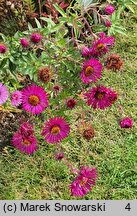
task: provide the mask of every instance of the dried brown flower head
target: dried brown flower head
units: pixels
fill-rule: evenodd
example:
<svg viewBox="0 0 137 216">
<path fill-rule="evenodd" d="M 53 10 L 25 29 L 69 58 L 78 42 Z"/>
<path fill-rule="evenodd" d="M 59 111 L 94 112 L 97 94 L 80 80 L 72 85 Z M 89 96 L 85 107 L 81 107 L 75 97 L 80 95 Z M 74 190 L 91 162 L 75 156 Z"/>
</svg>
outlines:
<svg viewBox="0 0 137 216">
<path fill-rule="evenodd" d="M 89 140 L 95 136 L 95 132 L 92 126 L 91 125 L 89 126 L 85 129 L 83 131 L 83 136 L 86 140 L 90 141 Z"/>
<path fill-rule="evenodd" d="M 112 54 L 108 56 L 106 60 L 106 67 L 107 69 L 111 69 L 115 71 L 118 70 L 120 70 L 123 64 L 123 62 L 118 54 Z"/>
<path fill-rule="evenodd" d="M 84 121 L 83 123 L 83 121 L 78 124 L 79 125 L 78 128 L 79 133 L 81 134 L 83 138 L 84 138 L 88 141 L 94 137 L 95 135 L 95 131 L 93 127 L 90 122 L 86 122 Z"/>
<path fill-rule="evenodd" d="M 38 71 L 38 80 L 44 83 L 48 83 L 51 79 L 51 69 L 48 67 L 42 67 L 44 68 L 40 68 Z"/>
</svg>

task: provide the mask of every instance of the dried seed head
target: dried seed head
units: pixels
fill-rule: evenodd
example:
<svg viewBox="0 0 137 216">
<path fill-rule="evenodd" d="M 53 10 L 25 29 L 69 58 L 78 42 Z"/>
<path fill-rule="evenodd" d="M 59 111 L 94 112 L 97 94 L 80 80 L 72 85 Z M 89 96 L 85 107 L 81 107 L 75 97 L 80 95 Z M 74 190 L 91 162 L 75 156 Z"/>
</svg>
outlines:
<svg viewBox="0 0 137 216">
<path fill-rule="evenodd" d="M 38 71 L 38 80 L 44 83 L 48 83 L 51 79 L 51 71 L 49 67 L 43 67 L 45 68 L 40 68 Z"/>
<path fill-rule="evenodd" d="M 123 62 L 118 54 L 111 54 L 111 55 L 107 57 L 106 62 L 106 67 L 107 69 L 111 69 L 115 71 L 118 70 L 120 70 L 123 64 Z"/>
<path fill-rule="evenodd" d="M 90 124 L 90 126 L 86 128 L 83 132 L 83 136 L 86 140 L 90 141 L 89 140 L 95 136 L 95 133 L 93 128 Z"/>
</svg>

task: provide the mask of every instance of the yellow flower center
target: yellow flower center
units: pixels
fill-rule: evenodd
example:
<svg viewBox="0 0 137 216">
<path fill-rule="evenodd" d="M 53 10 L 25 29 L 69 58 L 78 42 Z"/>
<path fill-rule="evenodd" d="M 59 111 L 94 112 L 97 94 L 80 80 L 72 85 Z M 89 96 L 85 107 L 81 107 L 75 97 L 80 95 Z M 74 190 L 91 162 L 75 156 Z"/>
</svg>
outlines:
<svg viewBox="0 0 137 216">
<path fill-rule="evenodd" d="M 31 95 L 29 98 L 29 102 L 31 105 L 36 106 L 38 103 L 39 105 L 40 100 L 39 100 L 38 96 L 34 95 Z"/>
<path fill-rule="evenodd" d="M 105 94 L 104 92 L 97 92 L 95 95 L 96 98 L 100 100 L 104 98 Z"/>
<path fill-rule="evenodd" d="M 51 131 L 51 134 L 56 135 L 60 133 L 60 127 L 58 125 L 54 125 L 51 129 L 50 133 Z"/>
<path fill-rule="evenodd" d="M 23 141 L 23 145 L 24 145 L 28 146 L 32 143 L 26 139 Z"/>
<path fill-rule="evenodd" d="M 93 67 L 89 66 L 85 69 L 85 76 L 87 77 L 91 75 L 94 71 Z"/>
<path fill-rule="evenodd" d="M 100 51 L 104 48 L 104 45 L 105 44 L 101 43 L 97 45 L 97 50 Z"/>
<path fill-rule="evenodd" d="M 80 182 L 80 185 L 83 186 L 87 183 L 88 179 L 89 178 L 84 177 L 83 178 Z"/>
</svg>

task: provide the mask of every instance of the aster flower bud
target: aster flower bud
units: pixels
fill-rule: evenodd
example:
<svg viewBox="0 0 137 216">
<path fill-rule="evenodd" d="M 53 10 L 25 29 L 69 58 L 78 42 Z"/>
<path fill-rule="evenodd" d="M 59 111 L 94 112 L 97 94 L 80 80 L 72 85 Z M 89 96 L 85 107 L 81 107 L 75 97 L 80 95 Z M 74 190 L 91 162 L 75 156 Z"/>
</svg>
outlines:
<svg viewBox="0 0 137 216">
<path fill-rule="evenodd" d="M 22 38 L 21 37 L 20 42 L 23 48 L 24 46 L 25 48 L 29 46 L 29 42 L 26 38 Z"/>
<path fill-rule="evenodd" d="M 84 46 L 82 49 L 81 53 L 83 57 L 86 57 L 90 55 L 90 49 L 88 47 Z"/>
<path fill-rule="evenodd" d="M 32 36 L 30 38 L 31 42 L 35 43 L 39 43 L 41 41 L 42 37 L 42 35 L 38 33 L 34 33 L 30 35 Z"/>
<path fill-rule="evenodd" d="M 76 102 L 77 103 L 75 99 L 71 98 L 67 100 L 67 107 L 71 109 L 72 109 L 76 106 Z"/>
<path fill-rule="evenodd" d="M 64 153 L 57 153 L 56 152 L 55 159 L 60 161 L 61 160 L 64 158 Z"/>
<path fill-rule="evenodd" d="M 112 23 L 108 20 L 105 22 L 105 26 L 109 28 L 110 26 L 111 28 Z"/>
<path fill-rule="evenodd" d="M 115 10 L 115 8 L 110 4 L 108 5 L 104 8 L 104 12 L 109 15 L 112 15 Z"/>
<path fill-rule="evenodd" d="M 132 128 L 133 124 L 133 122 L 132 118 L 128 117 L 123 118 L 120 122 L 120 127 L 123 128 Z"/>
<path fill-rule="evenodd" d="M 0 44 L 0 53 L 2 53 L 2 54 L 6 53 L 7 49 L 7 48 L 4 44 Z"/>
</svg>

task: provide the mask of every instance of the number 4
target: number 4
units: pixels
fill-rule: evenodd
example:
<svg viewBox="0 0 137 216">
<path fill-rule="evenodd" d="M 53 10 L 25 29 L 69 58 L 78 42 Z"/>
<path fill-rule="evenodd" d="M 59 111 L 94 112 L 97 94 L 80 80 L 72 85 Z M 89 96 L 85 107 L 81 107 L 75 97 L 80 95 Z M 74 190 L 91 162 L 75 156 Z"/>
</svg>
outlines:
<svg viewBox="0 0 137 216">
<path fill-rule="evenodd" d="M 126 210 L 130 211 L 131 210 L 130 203 L 128 203 L 125 208 Z"/>
</svg>

